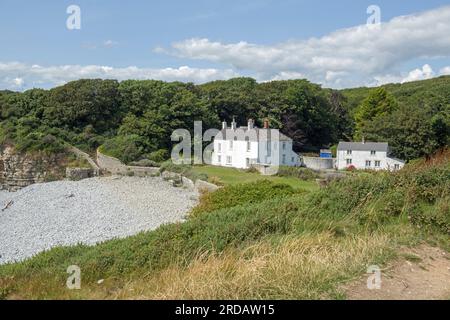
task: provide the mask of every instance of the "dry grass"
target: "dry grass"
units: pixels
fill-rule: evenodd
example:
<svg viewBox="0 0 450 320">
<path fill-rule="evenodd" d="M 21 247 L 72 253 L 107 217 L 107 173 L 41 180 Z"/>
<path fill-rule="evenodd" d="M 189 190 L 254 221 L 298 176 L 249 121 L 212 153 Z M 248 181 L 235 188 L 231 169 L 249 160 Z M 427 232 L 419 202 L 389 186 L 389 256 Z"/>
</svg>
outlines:
<svg viewBox="0 0 450 320">
<path fill-rule="evenodd" d="M 329 233 L 323 233 L 318 235 L 295 238 L 285 238 L 275 245 L 265 241 L 241 251 L 237 250 L 229 250 L 219 255 L 213 255 L 206 258 L 199 256 L 186 268 L 172 266 L 152 276 L 147 276 L 140 280 L 131 282 L 112 293 L 111 298 L 126 299 L 262 299 L 266 298 L 277 299 L 303 299 L 336 298 L 340 293 L 333 291 L 337 282 L 344 281 L 362 272 L 366 266 L 374 263 L 388 254 L 388 237 L 383 235 L 343 238 L 338 240 Z"/>
</svg>

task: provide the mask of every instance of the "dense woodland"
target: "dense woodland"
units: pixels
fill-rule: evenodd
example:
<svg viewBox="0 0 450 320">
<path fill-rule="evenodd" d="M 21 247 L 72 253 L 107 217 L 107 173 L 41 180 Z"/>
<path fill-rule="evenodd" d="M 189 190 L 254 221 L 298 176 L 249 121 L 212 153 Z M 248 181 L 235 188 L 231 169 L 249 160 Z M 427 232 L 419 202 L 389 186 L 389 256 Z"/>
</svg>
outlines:
<svg viewBox="0 0 450 320">
<path fill-rule="evenodd" d="M 252 78 L 237 78 L 226 81 L 216 81 L 201 85 L 189 83 L 153 81 L 78 80 L 49 90 L 34 89 L 23 92 L 0 91 L 0 144 L 11 143 L 23 151 L 62 152 L 69 143 L 91 152 L 100 146 L 106 151 L 128 162 L 146 158 L 159 162 L 168 157 L 171 146 L 170 135 L 174 129 L 181 128 L 193 130 L 193 120 L 202 120 L 204 129 L 214 127 L 219 128 L 222 120 L 231 121 L 234 115 L 240 124 L 245 124 L 248 118 L 254 118 L 259 126 L 264 118 L 269 118 L 271 125 L 294 139 L 296 152 L 314 152 L 323 147 L 329 147 L 342 140 L 360 139 L 389 142 L 395 156 L 408 160 L 429 155 L 438 149 L 449 144 L 450 118 L 450 77 L 442 77 L 429 80 L 400 84 L 394 84 L 376 88 L 362 88 L 342 90 L 324 89 L 305 80 L 295 80 L 258 83 Z"/>
</svg>

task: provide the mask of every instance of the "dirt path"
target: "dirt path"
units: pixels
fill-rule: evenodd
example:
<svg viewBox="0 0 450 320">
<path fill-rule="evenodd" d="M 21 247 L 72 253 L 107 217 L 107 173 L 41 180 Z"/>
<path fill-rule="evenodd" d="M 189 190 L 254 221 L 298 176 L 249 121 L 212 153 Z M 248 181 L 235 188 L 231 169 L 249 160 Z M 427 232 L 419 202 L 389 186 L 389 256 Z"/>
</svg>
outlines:
<svg viewBox="0 0 450 320">
<path fill-rule="evenodd" d="M 415 299 L 419 300 L 446 299 L 450 299 L 450 255 L 441 249 L 428 246 L 422 246 L 414 249 L 403 249 L 401 253 L 401 258 L 387 267 L 381 270 L 381 288 L 369 290 L 367 287 L 367 281 L 368 275 L 344 287 L 344 291 L 348 299 L 353 300 L 396 300 Z"/>
</svg>

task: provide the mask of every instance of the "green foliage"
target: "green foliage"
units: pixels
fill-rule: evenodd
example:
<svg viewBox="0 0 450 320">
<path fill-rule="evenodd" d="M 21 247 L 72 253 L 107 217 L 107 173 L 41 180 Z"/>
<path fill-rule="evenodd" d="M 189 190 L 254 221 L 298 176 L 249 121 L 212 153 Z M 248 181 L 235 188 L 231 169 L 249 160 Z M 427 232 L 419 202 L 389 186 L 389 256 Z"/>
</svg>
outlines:
<svg viewBox="0 0 450 320">
<path fill-rule="evenodd" d="M 450 129 L 450 76 L 444 76 L 438 78 L 401 84 L 391 84 L 380 87 L 393 96 L 398 103 L 398 108 L 390 112 L 377 116 L 369 121 L 361 121 L 356 139 L 364 136 L 366 140 L 389 142 L 395 156 L 407 160 L 415 159 L 424 156 L 429 156 L 438 149 L 449 145 Z M 373 89 L 364 88 L 342 90 L 347 100 L 347 107 L 350 113 L 358 115 L 359 109 L 369 94 L 375 95 Z M 379 104 L 382 106 L 387 104 Z"/>
<path fill-rule="evenodd" d="M 22 290 L 21 294 L 28 292 L 30 279 L 41 279 L 40 283 L 51 283 L 53 288 L 60 288 L 67 278 L 67 265 L 75 264 L 82 268 L 84 286 L 97 286 L 98 279 L 113 279 L 124 283 L 132 279 L 142 279 L 142 274 L 150 274 L 171 266 L 183 268 L 199 257 L 205 259 L 212 255 L 219 255 L 225 250 L 235 248 L 245 250 L 264 241 L 275 243 L 283 239 L 311 239 L 319 235 L 330 234 L 331 240 L 350 239 L 364 242 L 365 237 L 377 237 L 381 235 L 395 246 L 399 240 L 406 244 L 423 239 L 437 240 L 448 245 L 450 231 L 449 218 L 450 158 L 447 152 L 431 160 L 419 162 L 393 174 L 385 172 L 375 172 L 343 179 L 317 191 L 298 194 L 288 187 L 267 182 L 223 188 L 203 199 L 197 214 L 190 216 L 185 223 L 166 225 L 150 232 L 146 232 L 124 239 L 116 239 L 93 246 L 80 245 L 53 249 L 20 263 L 0 266 L 0 279 L 15 279 L 12 284 L 6 283 L 2 293 L 4 297 Z M 39 294 L 46 296 L 52 291 L 43 286 Z M 319 242 L 318 246 L 327 246 L 326 242 Z M 360 262 L 365 264 L 373 260 Z M 366 265 L 360 265 L 362 271 Z"/>
<path fill-rule="evenodd" d="M 224 208 L 229 208 L 240 205 L 254 203 L 258 203 L 269 199 L 273 199 L 293 195 L 296 191 L 291 186 L 276 183 L 266 180 L 262 180 L 257 182 L 243 184 L 231 185 L 225 187 L 219 192 L 206 193 L 202 197 L 200 205 L 193 209 L 192 214 L 198 214 L 212 211 Z"/>
<path fill-rule="evenodd" d="M 366 139 L 387 141 L 391 144 L 397 157 L 409 159 L 431 154 L 438 148 L 448 145 L 450 125 L 450 76 L 399 85 L 389 85 L 375 89 L 361 88 L 338 91 L 322 88 L 305 80 L 274 81 L 260 84 L 249 78 L 238 78 L 225 81 L 216 81 L 198 86 L 190 83 L 130 80 L 119 83 L 113 80 L 78 80 L 50 90 L 35 89 L 21 92 L 0 91 L 0 143 L 19 144 L 23 150 L 35 150 L 43 147 L 50 152 L 61 149 L 57 144 L 69 143 L 87 151 L 92 151 L 106 142 L 105 150 L 109 150 L 125 162 L 147 159 L 158 162 L 166 160 L 173 145 L 171 134 L 176 128 L 188 129 L 193 137 L 193 120 L 202 120 L 204 130 L 219 126 L 222 120 L 230 121 L 235 115 L 238 123 L 244 125 L 248 118 L 255 118 L 257 126 L 262 126 L 263 119 L 269 117 L 271 127 L 279 129 L 294 140 L 294 150 L 304 152 L 316 152 L 323 147 L 328 147 L 342 139 L 347 140 L 364 135 Z M 125 141 L 131 141 L 130 154 L 118 152 L 125 150 Z M 53 136 L 58 141 L 40 141 L 48 135 Z"/>
<path fill-rule="evenodd" d="M 195 182 L 195 181 L 200 180 L 207 181 L 208 179 L 208 175 L 203 173 L 196 172 L 190 165 L 179 165 L 173 164 L 171 160 L 170 160 L 161 164 L 160 168 L 160 172 L 168 171 L 170 172 L 177 173 Z"/>
<path fill-rule="evenodd" d="M 166 161 L 169 157 L 169 153 L 167 149 L 160 149 L 149 154 L 148 157 L 149 160 L 159 163 Z"/>
<path fill-rule="evenodd" d="M 356 132 L 355 138 L 358 140 L 365 134 L 364 129 L 367 124 L 391 113 L 398 108 L 398 104 L 395 99 L 385 88 L 381 87 L 374 90 L 370 92 L 368 96 L 357 109 L 355 114 Z"/>
<path fill-rule="evenodd" d="M 310 169 L 298 167 L 296 167 L 280 166 L 277 173 L 277 176 L 284 177 L 294 177 L 303 180 L 311 180 L 315 179 L 319 177 L 318 173 Z"/>
<path fill-rule="evenodd" d="M 115 137 L 108 140 L 101 146 L 100 151 L 105 154 L 113 157 L 121 159 L 124 163 L 128 163 L 136 159 L 139 159 L 143 153 L 143 138 L 137 135 L 130 135 L 122 136 L 124 135 L 119 135 Z"/>
</svg>

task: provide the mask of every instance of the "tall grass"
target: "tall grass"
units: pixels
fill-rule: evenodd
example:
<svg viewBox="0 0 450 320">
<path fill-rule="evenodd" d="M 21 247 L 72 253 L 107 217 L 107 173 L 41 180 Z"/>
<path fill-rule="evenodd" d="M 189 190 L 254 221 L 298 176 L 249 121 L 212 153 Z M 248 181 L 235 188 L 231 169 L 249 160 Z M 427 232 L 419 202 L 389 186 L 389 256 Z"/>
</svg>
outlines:
<svg viewBox="0 0 450 320">
<path fill-rule="evenodd" d="M 126 239 L 114 240 L 90 247 L 81 245 L 67 248 L 56 248 L 23 262 L 0 267 L 0 295 L 4 297 L 33 298 L 173 298 L 285 298 L 290 299 L 343 298 L 338 289 L 340 284 L 364 272 L 368 264 L 380 264 L 393 257 L 399 245 L 413 245 L 427 240 L 450 251 L 449 206 L 450 157 L 447 151 L 433 160 L 420 162 L 394 174 L 380 172 L 351 177 L 332 183 L 328 187 L 309 193 L 294 193 L 290 187 L 258 182 L 250 186 L 231 186 L 203 199 L 196 212 L 185 223 L 168 225 Z M 81 267 L 83 280 L 82 290 L 76 292 L 65 290 L 66 268 L 74 264 Z M 98 279 L 105 279 L 101 286 L 97 284 Z"/>
</svg>

